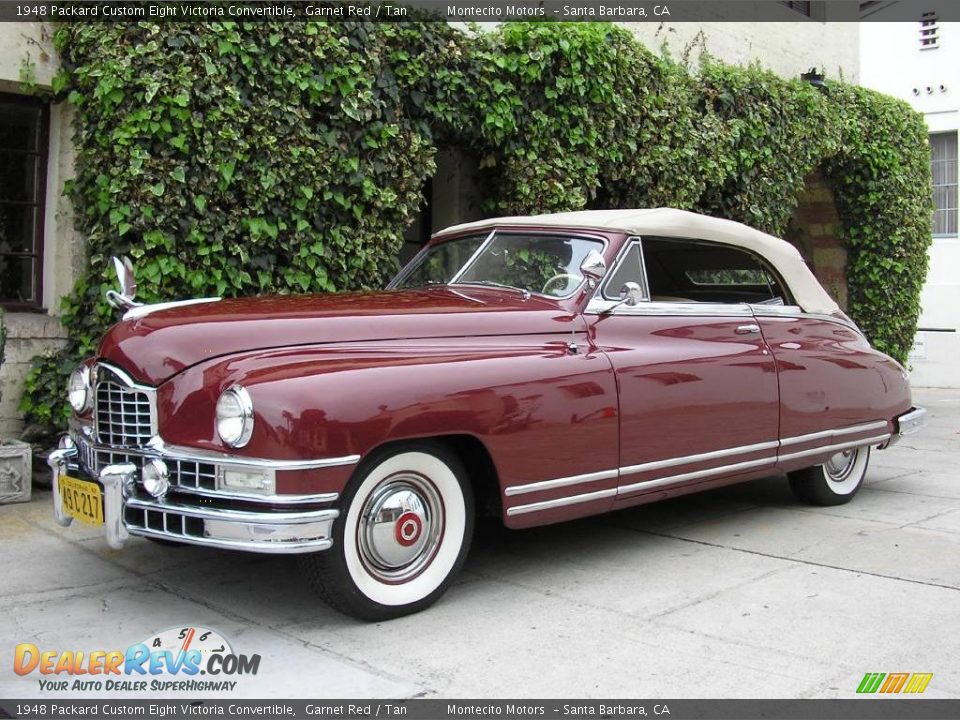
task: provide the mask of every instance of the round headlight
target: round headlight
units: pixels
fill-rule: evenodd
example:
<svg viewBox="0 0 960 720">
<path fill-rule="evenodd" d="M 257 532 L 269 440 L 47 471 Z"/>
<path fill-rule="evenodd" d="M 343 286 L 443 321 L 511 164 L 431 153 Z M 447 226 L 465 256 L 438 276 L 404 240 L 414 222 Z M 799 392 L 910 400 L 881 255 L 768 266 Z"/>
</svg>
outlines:
<svg viewBox="0 0 960 720">
<path fill-rule="evenodd" d="M 92 399 L 92 395 L 90 385 L 90 374 L 89 367 L 82 365 L 74 370 L 69 379 L 68 386 L 68 399 L 71 406 L 76 413 L 80 414 L 84 413 L 90 409 Z"/>
<path fill-rule="evenodd" d="M 239 385 L 234 385 L 223 392 L 218 400 L 216 408 L 216 424 L 218 434 L 224 442 L 232 447 L 238 448 L 246 445 L 252 435 L 254 423 L 253 406 L 250 396 L 246 389 Z"/>
</svg>

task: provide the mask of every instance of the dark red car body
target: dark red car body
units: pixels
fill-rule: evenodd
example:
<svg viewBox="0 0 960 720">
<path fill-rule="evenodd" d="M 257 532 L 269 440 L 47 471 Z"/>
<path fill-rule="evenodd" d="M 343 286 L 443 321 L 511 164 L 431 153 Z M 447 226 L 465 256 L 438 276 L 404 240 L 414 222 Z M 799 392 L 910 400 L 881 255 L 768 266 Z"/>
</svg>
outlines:
<svg viewBox="0 0 960 720">
<path fill-rule="evenodd" d="M 593 290 L 585 286 L 569 299 L 528 296 L 492 288 L 443 286 L 420 290 L 225 300 L 158 311 L 115 325 L 104 338 L 95 361 L 121 368 L 139 383 L 156 388 L 159 428 L 165 442 L 178 447 L 278 460 L 366 455 L 387 443 L 418 438 L 447 438 L 471 445 L 497 492 L 504 523 L 515 528 L 556 522 L 822 463 L 835 450 L 836 440 L 882 443 L 897 433 L 896 418 L 912 408 L 904 368 L 872 346 L 846 317 L 736 306 L 728 316 L 716 311 L 633 315 L 588 313 Z M 216 435 L 214 409 L 221 392 L 239 382 L 249 391 L 256 409 L 255 432 L 241 452 L 225 446 Z M 353 470 L 352 465 L 320 469 L 277 471 L 277 494 L 341 493 Z M 612 267 L 628 233 L 596 229 L 587 234 L 605 240 L 604 260 Z M 760 333 L 738 334 L 744 322 L 759 323 Z"/>
</svg>

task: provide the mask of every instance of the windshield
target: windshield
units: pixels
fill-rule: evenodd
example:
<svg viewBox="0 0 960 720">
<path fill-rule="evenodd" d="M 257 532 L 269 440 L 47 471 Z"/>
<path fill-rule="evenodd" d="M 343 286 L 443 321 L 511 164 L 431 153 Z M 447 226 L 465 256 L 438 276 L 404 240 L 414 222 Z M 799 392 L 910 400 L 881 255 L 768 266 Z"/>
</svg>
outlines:
<svg viewBox="0 0 960 720">
<path fill-rule="evenodd" d="M 400 288 L 412 288 L 433 285 L 480 285 L 509 288 L 559 298 L 569 296 L 584 282 L 579 267 L 590 250 L 603 251 L 602 241 L 551 235 L 495 232 L 484 236 L 472 236 L 449 241 L 431 247 L 419 255 L 399 274 L 391 287 Z"/>
</svg>

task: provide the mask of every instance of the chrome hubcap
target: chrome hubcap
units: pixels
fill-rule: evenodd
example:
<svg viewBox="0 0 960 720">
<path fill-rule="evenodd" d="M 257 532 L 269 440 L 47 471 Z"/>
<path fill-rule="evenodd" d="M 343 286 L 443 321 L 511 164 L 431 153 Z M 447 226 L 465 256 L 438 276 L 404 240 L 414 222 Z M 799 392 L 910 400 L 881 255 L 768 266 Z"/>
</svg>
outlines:
<svg viewBox="0 0 960 720">
<path fill-rule="evenodd" d="M 824 465 L 827 474 L 830 479 L 836 482 L 840 482 L 848 479 L 853 469 L 858 453 L 857 449 L 850 449 L 838 453 L 831 457 Z"/>
<path fill-rule="evenodd" d="M 414 474 L 400 474 L 388 478 L 375 488 L 368 497 L 361 512 L 357 544 L 361 559 L 369 572 L 382 581 L 395 583 L 407 581 L 420 573 L 432 560 L 440 541 L 443 528 L 443 506 L 436 488 L 428 479 Z"/>
</svg>

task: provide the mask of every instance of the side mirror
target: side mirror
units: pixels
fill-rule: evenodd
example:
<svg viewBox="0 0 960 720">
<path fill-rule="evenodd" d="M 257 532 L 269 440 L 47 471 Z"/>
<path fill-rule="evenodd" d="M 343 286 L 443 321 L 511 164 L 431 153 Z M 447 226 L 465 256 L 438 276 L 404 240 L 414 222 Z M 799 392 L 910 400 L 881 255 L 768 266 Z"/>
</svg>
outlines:
<svg viewBox="0 0 960 720">
<path fill-rule="evenodd" d="M 580 266 L 580 274 L 587 279 L 591 287 L 595 286 L 598 281 L 604 277 L 607 271 L 607 266 L 601 254 L 595 250 L 591 250 L 585 257 Z"/>
<path fill-rule="evenodd" d="M 628 306 L 635 306 L 643 300 L 643 291 L 641 287 L 638 283 L 630 281 L 625 283 L 621 288 L 619 292 L 619 296 L 622 303 Z"/>
<path fill-rule="evenodd" d="M 125 311 L 143 304 L 134 301 L 137 288 L 132 263 L 128 257 L 121 258 L 113 257 L 112 261 L 117 275 L 120 291 L 108 290 L 105 295 L 108 303 L 115 308 Z"/>
</svg>

